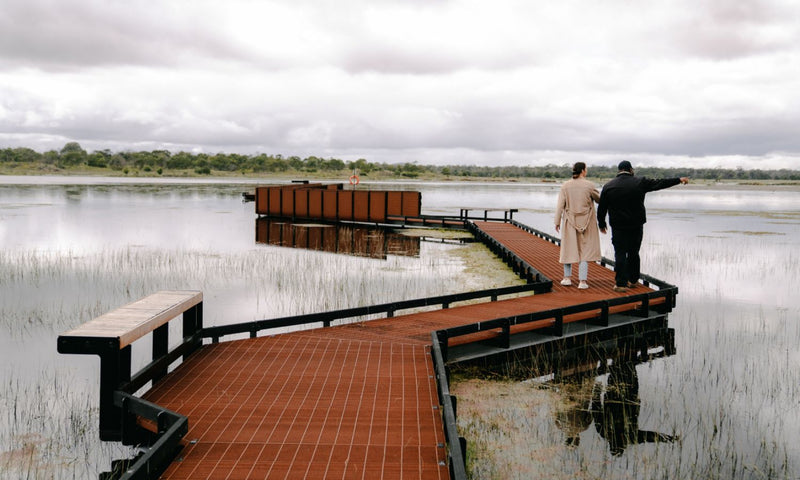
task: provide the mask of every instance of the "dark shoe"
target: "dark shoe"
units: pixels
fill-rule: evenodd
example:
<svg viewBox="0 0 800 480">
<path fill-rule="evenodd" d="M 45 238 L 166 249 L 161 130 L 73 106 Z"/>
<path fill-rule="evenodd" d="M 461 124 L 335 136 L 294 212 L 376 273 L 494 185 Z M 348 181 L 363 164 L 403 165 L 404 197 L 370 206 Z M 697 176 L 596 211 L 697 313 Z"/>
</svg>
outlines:
<svg viewBox="0 0 800 480">
<path fill-rule="evenodd" d="M 613 288 L 613 291 L 618 292 L 627 292 L 628 290 L 628 288 L 624 286 L 616 286 L 616 284 Z"/>
<path fill-rule="evenodd" d="M 639 284 L 635 282 L 628 282 L 627 284 L 627 288 L 636 288 Z"/>
</svg>

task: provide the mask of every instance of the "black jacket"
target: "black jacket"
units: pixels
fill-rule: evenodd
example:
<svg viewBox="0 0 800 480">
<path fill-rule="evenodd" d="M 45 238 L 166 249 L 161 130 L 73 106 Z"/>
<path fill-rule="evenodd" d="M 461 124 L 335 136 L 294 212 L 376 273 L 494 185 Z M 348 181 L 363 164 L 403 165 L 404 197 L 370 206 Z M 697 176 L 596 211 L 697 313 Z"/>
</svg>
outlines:
<svg viewBox="0 0 800 480">
<path fill-rule="evenodd" d="M 638 177 L 622 171 L 616 177 L 605 184 L 602 190 L 597 212 L 598 226 L 602 229 L 606 228 L 606 216 L 608 212 L 611 228 L 628 228 L 639 227 L 646 223 L 646 213 L 644 202 L 646 193 L 671 187 L 680 183 L 680 178 L 673 178 L 657 180 L 644 177 Z"/>
</svg>

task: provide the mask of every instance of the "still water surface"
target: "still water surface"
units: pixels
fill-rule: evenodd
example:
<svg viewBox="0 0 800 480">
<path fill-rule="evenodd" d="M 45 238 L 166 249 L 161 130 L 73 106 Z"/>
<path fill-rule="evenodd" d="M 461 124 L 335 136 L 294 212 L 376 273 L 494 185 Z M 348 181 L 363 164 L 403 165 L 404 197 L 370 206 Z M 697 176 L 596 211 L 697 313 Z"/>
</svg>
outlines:
<svg viewBox="0 0 800 480">
<path fill-rule="evenodd" d="M 242 204 L 240 194 L 257 183 L 170 181 L 139 183 L 128 180 L 37 177 L 0 177 L 0 412 L 0 470 L 37 478 L 82 478 L 108 468 L 109 459 L 128 453 L 118 445 L 96 442 L 97 359 L 56 354 L 55 336 L 111 309 L 159 289 L 203 289 L 206 325 L 248 321 L 482 288 L 490 281 L 463 279 L 464 261 L 448 253 L 459 246 L 421 243 L 418 256 L 389 255 L 384 259 L 351 257 L 258 244 L 253 204 Z M 566 448 L 562 433 L 545 417 L 529 434 L 532 448 L 550 448 L 548 455 L 537 455 L 535 472 L 581 473 L 587 478 L 800 478 L 800 298 L 795 284 L 800 272 L 800 192 L 789 189 L 710 188 L 691 185 L 648 194 L 642 271 L 679 286 L 678 307 L 670 316 L 670 326 L 676 329 L 676 355 L 637 367 L 641 409 L 638 423 L 680 436 L 678 443 L 636 445 L 620 455 L 610 455 L 608 445 L 589 427 L 577 448 Z M 372 185 L 376 187 L 421 190 L 424 214 L 457 214 L 460 208 L 518 208 L 517 220 L 554 235 L 552 215 L 558 189 L 556 184 L 405 183 Z M 602 237 L 604 255 L 613 258 L 609 235 Z"/>
</svg>

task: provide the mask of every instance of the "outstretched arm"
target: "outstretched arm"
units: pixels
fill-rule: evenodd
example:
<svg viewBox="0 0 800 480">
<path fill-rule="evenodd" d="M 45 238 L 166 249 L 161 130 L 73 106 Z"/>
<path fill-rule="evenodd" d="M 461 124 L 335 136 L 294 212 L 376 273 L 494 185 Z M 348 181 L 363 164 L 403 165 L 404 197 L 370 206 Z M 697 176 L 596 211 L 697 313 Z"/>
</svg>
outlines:
<svg viewBox="0 0 800 480">
<path fill-rule="evenodd" d="M 686 184 L 690 181 L 688 177 L 673 178 L 663 179 L 651 179 L 644 177 L 642 184 L 645 190 L 645 193 L 659 190 L 671 187 L 680 184 Z"/>
</svg>

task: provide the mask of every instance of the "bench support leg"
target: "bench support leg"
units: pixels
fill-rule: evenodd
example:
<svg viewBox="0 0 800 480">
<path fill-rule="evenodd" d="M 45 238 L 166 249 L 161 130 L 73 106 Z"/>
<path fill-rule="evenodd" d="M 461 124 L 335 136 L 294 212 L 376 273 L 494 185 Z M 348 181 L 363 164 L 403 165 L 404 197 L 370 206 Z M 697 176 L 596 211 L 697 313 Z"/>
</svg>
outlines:
<svg viewBox="0 0 800 480">
<path fill-rule="evenodd" d="M 121 441 L 122 416 L 121 409 L 114 405 L 114 393 L 122 384 L 131 381 L 131 346 L 129 345 L 119 350 L 100 354 L 101 365 L 100 380 L 99 425 L 100 439 L 106 441 Z"/>
</svg>

